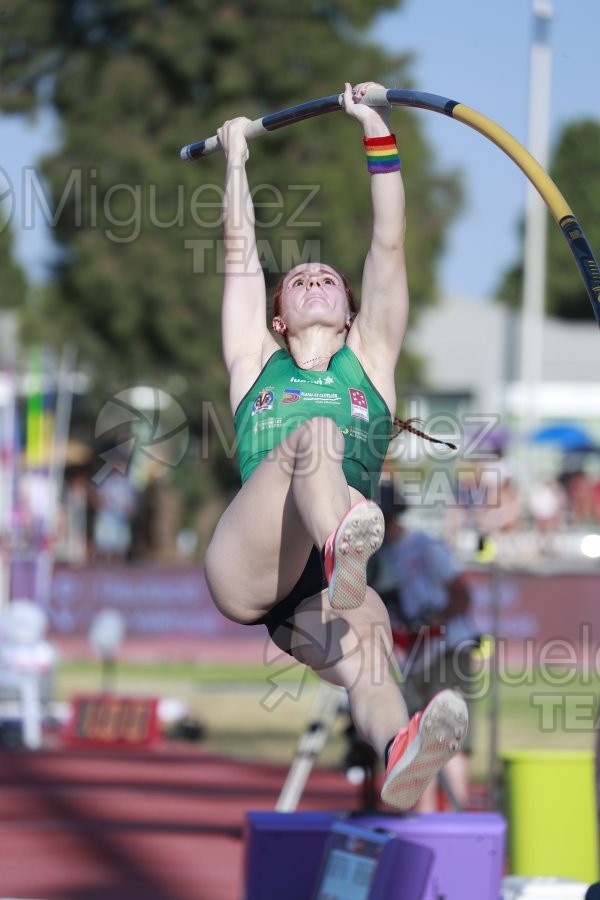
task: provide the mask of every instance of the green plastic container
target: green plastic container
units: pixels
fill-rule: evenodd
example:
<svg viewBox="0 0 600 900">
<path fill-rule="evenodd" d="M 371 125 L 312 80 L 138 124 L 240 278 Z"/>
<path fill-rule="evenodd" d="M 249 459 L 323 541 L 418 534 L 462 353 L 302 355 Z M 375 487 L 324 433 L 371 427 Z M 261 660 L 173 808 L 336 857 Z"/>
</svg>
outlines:
<svg viewBox="0 0 600 900">
<path fill-rule="evenodd" d="M 507 751 L 501 755 L 504 765 L 510 874 L 525 876 L 550 876 L 570 878 L 588 883 L 598 880 L 598 826 L 596 800 L 595 755 L 592 751 L 534 751 Z"/>
</svg>

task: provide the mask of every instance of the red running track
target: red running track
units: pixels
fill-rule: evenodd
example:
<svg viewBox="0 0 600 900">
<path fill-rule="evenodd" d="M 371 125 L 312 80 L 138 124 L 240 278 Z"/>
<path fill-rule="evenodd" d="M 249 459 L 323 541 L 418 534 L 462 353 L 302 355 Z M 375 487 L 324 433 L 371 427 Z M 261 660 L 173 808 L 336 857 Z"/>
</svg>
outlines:
<svg viewBox="0 0 600 900">
<path fill-rule="evenodd" d="M 246 810 L 273 810 L 288 769 L 284 767 L 222 758 L 185 745 L 172 744 L 156 750 L 125 752 L 82 750 L 48 750 L 36 753 L 0 751 L 0 896 L 36 900 L 239 900 L 242 891 L 243 833 Z M 342 773 L 316 768 L 311 774 L 299 808 L 317 810 L 359 810 L 362 798 L 359 790 L 351 786 Z"/>
</svg>

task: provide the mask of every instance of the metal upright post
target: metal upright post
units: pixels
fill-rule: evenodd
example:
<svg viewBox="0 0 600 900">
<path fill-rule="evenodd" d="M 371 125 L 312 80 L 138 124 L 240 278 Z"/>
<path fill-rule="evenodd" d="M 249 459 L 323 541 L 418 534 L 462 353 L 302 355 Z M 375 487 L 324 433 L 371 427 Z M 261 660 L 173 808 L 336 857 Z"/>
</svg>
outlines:
<svg viewBox="0 0 600 900">
<path fill-rule="evenodd" d="M 521 430 L 524 436 L 534 429 L 540 411 L 539 394 L 543 371 L 543 335 L 545 300 L 547 224 L 547 212 L 543 201 L 533 184 L 529 181 L 526 186 L 524 256 L 520 344 L 520 376 L 522 388 Z M 534 30 L 530 59 L 528 150 L 544 169 L 548 166 L 549 146 L 551 55 L 549 40 L 549 26 L 552 19 L 553 9 L 550 0 L 533 0 Z"/>
<path fill-rule="evenodd" d="M 299 740 L 295 756 L 275 808 L 277 812 L 289 812 L 296 809 L 315 761 L 324 746 L 343 699 L 340 690 L 323 683 L 318 689 L 308 723 Z"/>
<path fill-rule="evenodd" d="M 498 765 L 499 727 L 499 679 L 498 675 L 500 611 L 501 603 L 501 578 L 499 566 L 495 560 L 490 563 L 490 589 L 491 631 L 493 643 L 493 651 L 490 662 L 490 728 L 489 749 L 490 797 L 489 805 L 492 812 L 499 807 L 499 789 L 500 775 Z"/>
</svg>

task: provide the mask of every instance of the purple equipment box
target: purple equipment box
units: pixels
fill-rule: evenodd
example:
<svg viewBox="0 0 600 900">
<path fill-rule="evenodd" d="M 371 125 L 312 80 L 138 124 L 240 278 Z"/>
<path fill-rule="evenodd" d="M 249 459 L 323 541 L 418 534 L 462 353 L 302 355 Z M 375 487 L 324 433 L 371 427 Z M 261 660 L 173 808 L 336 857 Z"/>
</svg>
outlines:
<svg viewBox="0 0 600 900">
<path fill-rule="evenodd" d="M 362 827 L 383 828 L 405 839 L 435 851 L 433 864 L 423 895 L 423 900 L 496 900 L 500 897 L 504 863 L 504 850 L 506 830 L 506 821 L 500 814 L 483 812 L 461 812 L 457 813 L 442 813 L 395 815 L 363 815 L 356 817 L 353 821 Z"/>
<path fill-rule="evenodd" d="M 315 812 L 278 813 L 274 812 L 250 812 L 247 816 L 245 873 L 245 900 L 308 900 L 315 888 L 327 840 L 333 823 L 341 820 L 360 828 L 379 829 L 394 833 L 402 840 L 433 851 L 433 859 L 420 900 L 499 900 L 503 870 L 506 823 L 501 815 L 494 813 L 381 814 L 349 816 L 345 813 Z M 387 895 L 386 900 L 406 900 L 405 888 L 407 883 L 406 854 L 403 854 L 404 864 L 394 880 L 398 887 Z"/>
<path fill-rule="evenodd" d="M 289 813 L 267 812 L 248 812 L 246 819 L 245 852 L 245 887 L 244 900 L 309 900 L 317 880 L 329 828 L 335 821 L 347 819 L 344 815 L 327 812 L 295 812 Z"/>
</svg>

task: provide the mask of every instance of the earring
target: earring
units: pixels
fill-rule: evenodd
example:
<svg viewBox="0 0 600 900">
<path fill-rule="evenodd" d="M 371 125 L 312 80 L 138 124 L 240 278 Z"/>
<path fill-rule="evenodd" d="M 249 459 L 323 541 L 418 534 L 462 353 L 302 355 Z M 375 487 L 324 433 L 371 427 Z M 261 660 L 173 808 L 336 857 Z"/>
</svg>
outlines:
<svg viewBox="0 0 600 900">
<path fill-rule="evenodd" d="M 285 334 L 287 328 L 285 324 L 280 317 L 275 317 L 272 322 L 272 325 L 275 332 L 281 335 Z"/>
</svg>

